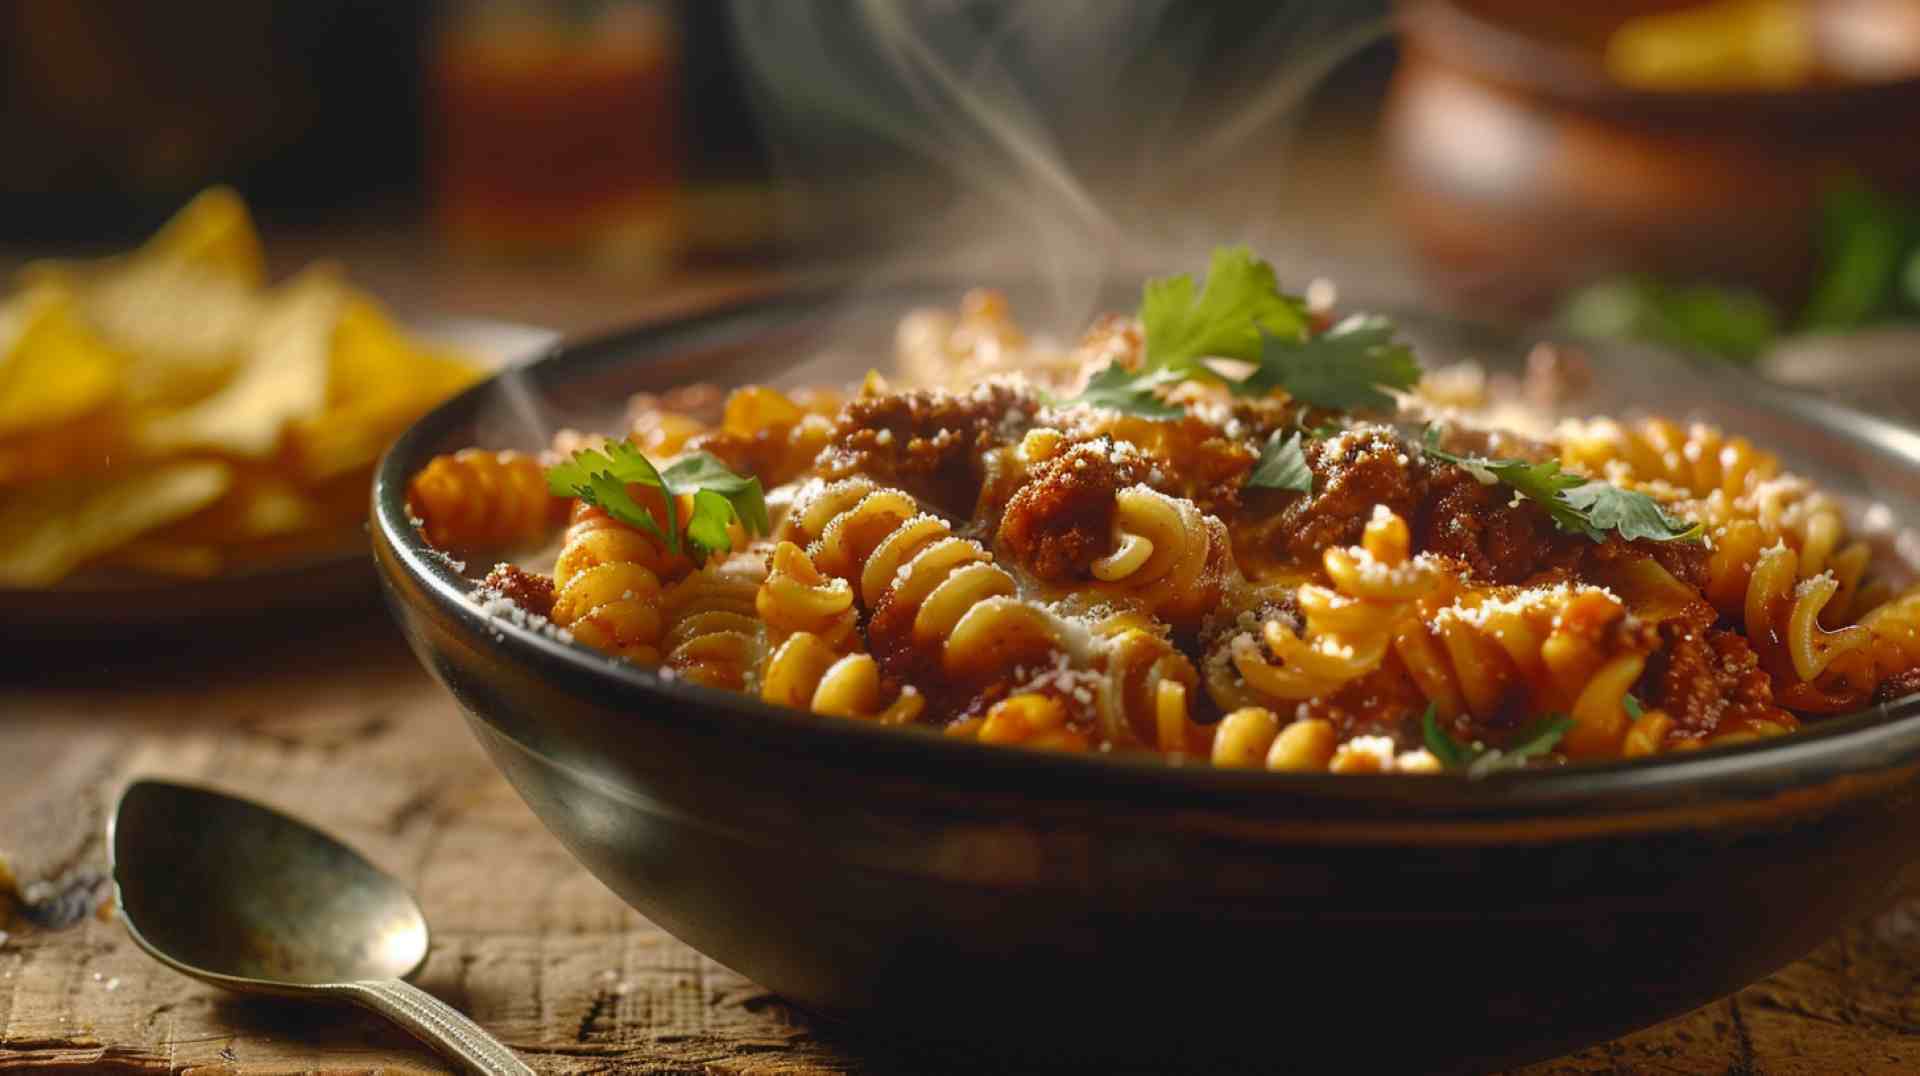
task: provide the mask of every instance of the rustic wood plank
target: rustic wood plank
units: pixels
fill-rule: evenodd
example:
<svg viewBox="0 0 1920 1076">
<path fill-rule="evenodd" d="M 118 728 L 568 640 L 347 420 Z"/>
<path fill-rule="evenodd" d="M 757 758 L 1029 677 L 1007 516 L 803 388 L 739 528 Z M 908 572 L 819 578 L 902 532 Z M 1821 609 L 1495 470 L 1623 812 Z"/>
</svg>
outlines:
<svg viewBox="0 0 1920 1076">
<path fill-rule="evenodd" d="M 4 673 L 15 684 L 0 720 L 0 786 L 15 793 L 0 810 L 0 824 L 46 809 L 96 810 L 129 778 L 144 773 L 201 781 L 259 798 L 334 831 L 414 888 L 434 928 L 434 949 L 419 983 L 487 1026 L 543 1073 L 731 1073 L 778 1076 L 890 1071 L 903 1068 L 819 1037 L 768 992 L 671 939 L 598 885 L 541 826 L 480 753 L 448 699 L 421 671 L 382 618 L 313 625 L 296 635 L 236 642 L 219 662 L 175 652 L 156 641 L 131 663 L 107 653 L 54 676 L 39 665 Z M 259 1076 L 310 1072 L 423 1074 L 449 1071 L 430 1053 L 378 1019 L 358 1011 L 238 999 L 170 972 L 136 950 L 117 923 L 95 918 L 63 931 L 14 930 L 0 948 L 0 1072 L 213 1073 Z M 1730 1000 L 1602 1046 L 1521 1070 L 1520 1074 L 1920 1072 L 1920 889 L 1890 912 Z M 39 847 L 41 865 L 98 854 L 98 849 Z M 0 847 L 21 844 L 20 830 L 0 827 Z M 56 845 L 64 829 L 51 825 L 35 831 Z"/>
</svg>

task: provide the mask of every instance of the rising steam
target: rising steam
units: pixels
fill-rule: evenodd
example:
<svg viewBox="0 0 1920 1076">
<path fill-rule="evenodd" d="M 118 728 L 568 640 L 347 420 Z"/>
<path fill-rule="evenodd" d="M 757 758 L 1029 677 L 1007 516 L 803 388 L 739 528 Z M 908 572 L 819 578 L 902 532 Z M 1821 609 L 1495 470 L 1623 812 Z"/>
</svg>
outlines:
<svg viewBox="0 0 1920 1076">
<path fill-rule="evenodd" d="M 828 203 L 857 218 L 860 198 L 899 200 L 899 190 L 863 180 L 907 173 L 908 198 L 920 198 L 914 220 L 894 222 L 880 275 L 926 269 L 930 253 L 947 275 L 1019 272 L 1039 279 L 1051 294 L 1047 322 L 1065 325 L 1085 315 L 1101 281 L 1200 260 L 1216 242 L 1270 240 L 1286 232 L 1273 191 L 1291 121 L 1312 89 L 1337 63 L 1385 35 L 1386 20 L 1375 11 L 1294 2 L 1263 8 L 1257 19 L 1219 16 L 1210 5 L 1159 0 L 1051 0 L 1041 4 L 975 0 L 734 0 L 734 24 L 783 182 L 804 193 L 793 209 L 813 227 Z M 1258 149 L 1262 172 L 1235 171 L 1249 149 Z M 1253 197 L 1224 198 L 1229 176 Z"/>
</svg>

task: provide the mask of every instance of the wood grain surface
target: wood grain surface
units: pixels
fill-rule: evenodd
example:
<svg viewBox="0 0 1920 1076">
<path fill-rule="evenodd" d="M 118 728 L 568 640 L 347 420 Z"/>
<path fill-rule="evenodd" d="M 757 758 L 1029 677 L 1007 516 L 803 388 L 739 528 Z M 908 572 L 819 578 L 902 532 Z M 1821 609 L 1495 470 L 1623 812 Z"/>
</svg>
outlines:
<svg viewBox="0 0 1920 1076">
<path fill-rule="evenodd" d="M 601 887 L 544 831 L 472 741 L 449 698 L 422 672 L 377 607 L 358 617 L 220 637 L 196 631 L 44 654 L 12 648 L 0 673 L 0 846 L 23 874 L 69 875 L 99 849 L 49 845 L 84 840 L 102 806 L 133 775 L 162 775 L 204 782 L 257 798 L 336 832 L 415 890 L 435 931 L 432 954 L 418 984 L 476 1018 L 542 1073 L 863 1073 L 928 1071 L 932 1059 L 899 1060 L 878 1028 L 868 1043 L 824 1036 L 766 991 L 668 937 Z M 94 1073 L 423 1073 L 448 1071 L 436 1057 L 375 1017 L 354 1010 L 241 1000 L 172 973 L 141 953 L 112 919 L 95 915 L 61 931 L 31 928 L 16 915 L 0 948 L 0 1071 Z M 1920 888 L 1890 911 L 1741 994 L 1649 1030 L 1524 1071 L 1530 1074 L 1920 1072 Z"/>
</svg>

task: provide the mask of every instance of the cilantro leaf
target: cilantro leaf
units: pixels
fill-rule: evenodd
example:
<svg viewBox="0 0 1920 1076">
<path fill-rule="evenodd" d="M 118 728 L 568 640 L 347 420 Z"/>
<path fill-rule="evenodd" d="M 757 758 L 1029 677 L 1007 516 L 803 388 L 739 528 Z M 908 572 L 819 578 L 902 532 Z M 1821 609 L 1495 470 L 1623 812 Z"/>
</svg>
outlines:
<svg viewBox="0 0 1920 1076">
<path fill-rule="evenodd" d="M 1618 532 L 1626 541 L 1642 538 L 1657 541 L 1697 540 L 1704 531 L 1700 524 L 1690 524 L 1671 515 L 1645 493 L 1620 489 L 1606 482 L 1563 471 L 1556 460 L 1537 462 L 1454 454 L 1438 448 L 1439 427 L 1428 426 L 1424 447 L 1427 455 L 1464 468 L 1484 484 L 1505 483 L 1521 495 L 1541 505 L 1561 530 L 1583 535 L 1595 542 L 1603 541 L 1608 531 Z"/>
<path fill-rule="evenodd" d="M 1436 722 L 1436 705 L 1430 702 L 1422 718 L 1423 737 L 1427 748 L 1449 772 L 1463 772 L 1469 777 L 1480 777 L 1494 772 L 1523 769 L 1528 760 L 1547 755 L 1576 723 L 1567 715 L 1549 714 L 1518 732 L 1508 748 L 1490 748 L 1478 742 L 1464 744 L 1454 739 Z"/>
<path fill-rule="evenodd" d="M 1084 390 L 1067 403 L 1095 406 L 1154 419 L 1180 418 L 1185 412 L 1181 407 L 1162 400 L 1152 390 L 1158 386 L 1180 380 L 1181 376 L 1165 370 L 1142 373 L 1130 372 L 1117 364 L 1111 363 L 1090 378 Z"/>
<path fill-rule="evenodd" d="M 743 477 L 732 472 L 719 460 L 704 451 L 680 457 L 662 472 L 668 487 L 674 493 L 694 493 L 698 502 L 698 492 L 709 491 L 723 499 L 731 514 L 721 520 L 723 526 L 736 517 L 751 534 L 770 534 L 771 526 L 760 481 L 757 477 Z M 719 512 L 716 506 L 710 510 Z"/>
<path fill-rule="evenodd" d="M 1258 461 L 1246 483 L 1248 487 L 1277 489 L 1311 493 L 1313 476 L 1304 455 L 1302 434 L 1297 432 L 1283 438 L 1281 431 L 1276 431 L 1263 448 Z"/>
<path fill-rule="evenodd" d="M 1155 388 L 1188 379 L 1218 382 L 1237 395 L 1265 395 L 1279 388 L 1308 405 L 1336 410 L 1391 409 L 1395 401 L 1383 389 L 1411 389 L 1419 380 L 1420 368 L 1406 345 L 1395 340 L 1393 324 L 1381 316 L 1353 316 L 1317 336 L 1309 336 L 1304 302 L 1280 291 L 1273 268 L 1243 247 L 1216 248 L 1203 289 L 1187 274 L 1149 281 L 1138 313 L 1146 342 L 1140 368 L 1130 371 L 1111 364 L 1092 377 L 1084 391 L 1067 404 L 1083 403 L 1159 419 L 1178 417 L 1182 409 L 1159 398 Z M 1206 361 L 1218 358 L 1250 364 L 1253 371 L 1243 376 L 1227 374 Z"/>
<path fill-rule="evenodd" d="M 687 539 L 685 552 L 702 564 L 708 555 L 731 549 L 728 527 L 737 519 L 750 533 L 769 534 L 771 527 L 759 479 L 734 474 L 718 459 L 704 452 L 680 457 L 662 472 L 631 442 L 609 440 L 601 450 L 583 449 L 545 472 L 549 490 L 557 496 L 575 496 L 606 511 L 608 515 L 655 537 L 672 553 L 683 552 L 677 500 L 679 495 L 691 495 L 694 503 L 684 531 Z M 664 523 L 631 495 L 629 484 L 659 489 L 664 492 Z"/>
<path fill-rule="evenodd" d="M 1336 410 L 1372 409 L 1391 410 L 1396 403 L 1381 387 L 1410 391 L 1418 382 L 1422 372 L 1409 347 L 1395 340 L 1393 323 L 1379 315 L 1352 315 L 1318 336 L 1296 340 L 1269 334 L 1263 339 L 1258 368 L 1246 378 L 1231 385 L 1238 394 L 1264 394 L 1277 387 L 1310 406 Z"/>
<path fill-rule="evenodd" d="M 1576 510 L 1582 512 L 1595 528 L 1616 531 L 1626 540 L 1644 538 L 1655 541 L 1691 540 L 1700 536 L 1704 530 L 1699 523 L 1689 524 L 1668 514 L 1657 502 L 1645 494 L 1622 490 L 1602 481 L 1589 481 L 1565 490 L 1562 498 Z"/>
<path fill-rule="evenodd" d="M 1215 248 L 1204 287 L 1196 297 L 1194 280 L 1185 274 L 1148 282 L 1139 312 L 1145 335 L 1145 369 L 1191 370 L 1207 357 L 1229 358 L 1252 362 L 1260 359 L 1264 336 L 1298 340 L 1307 332 L 1304 303 L 1281 292 L 1273 269 L 1244 246 Z"/>
</svg>

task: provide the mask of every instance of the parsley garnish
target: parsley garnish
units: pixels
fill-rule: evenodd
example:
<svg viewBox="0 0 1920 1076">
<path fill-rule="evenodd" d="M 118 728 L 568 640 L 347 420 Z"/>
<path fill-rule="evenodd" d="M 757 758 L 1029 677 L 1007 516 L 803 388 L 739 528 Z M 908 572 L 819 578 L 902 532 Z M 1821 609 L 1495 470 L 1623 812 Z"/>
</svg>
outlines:
<svg viewBox="0 0 1920 1076">
<path fill-rule="evenodd" d="M 1204 288 L 1196 298 L 1192 277 L 1183 274 L 1147 283 L 1139 313 L 1145 333 L 1144 369 L 1195 372 L 1206 358 L 1227 358 L 1253 362 L 1261 360 L 1265 337 L 1303 338 L 1307 330 L 1303 302 L 1280 291 L 1273 268 L 1244 246 L 1215 248 Z"/>
<path fill-rule="evenodd" d="M 1549 714 L 1519 732 L 1510 747 L 1504 749 L 1487 747 L 1478 742 L 1464 744 L 1452 738 L 1436 721 L 1436 705 L 1430 702 L 1421 719 L 1425 746 L 1448 771 L 1463 772 L 1470 777 L 1479 777 L 1496 771 L 1523 769 L 1528 760 L 1545 755 L 1554 748 L 1575 722 L 1567 715 Z"/>
<path fill-rule="evenodd" d="M 1304 455 L 1302 434 L 1297 432 L 1285 437 L 1277 430 L 1263 447 L 1258 462 L 1245 484 L 1250 487 L 1289 490 L 1311 494 L 1313 477 Z"/>
<path fill-rule="evenodd" d="M 1280 291 L 1273 268 L 1242 246 L 1215 249 L 1203 289 L 1184 274 L 1148 282 L 1139 311 L 1145 338 L 1144 356 L 1137 371 L 1111 365 L 1098 372 L 1068 405 L 1083 403 L 1152 418 L 1178 417 L 1183 410 L 1157 396 L 1156 388 L 1188 379 L 1216 382 L 1236 395 L 1265 395 L 1278 388 L 1309 406 L 1331 409 L 1390 408 L 1394 402 L 1381 388 L 1411 389 L 1419 379 L 1419 368 L 1406 345 L 1394 342 L 1392 325 L 1381 317 L 1355 316 L 1318 336 L 1309 336 L 1303 301 Z M 1214 358 L 1250 363 L 1253 372 L 1236 378 L 1208 364 Z"/>
<path fill-rule="evenodd" d="M 1183 408 L 1159 398 L 1153 390 L 1158 386 L 1181 380 L 1181 375 L 1166 371 L 1138 375 L 1116 364 L 1111 363 L 1090 378 L 1086 387 L 1070 404 L 1085 404 L 1155 419 L 1179 418 L 1185 413 Z"/>
<path fill-rule="evenodd" d="M 683 456 L 661 471 L 629 441 L 608 441 L 602 450 L 583 449 L 545 472 L 549 489 L 555 496 L 575 496 L 606 511 L 610 516 L 652 535 L 672 553 L 683 553 L 676 495 L 691 494 L 694 502 L 685 529 L 687 541 L 684 551 L 698 563 L 704 563 L 706 556 L 731 549 L 727 527 L 737 519 L 750 533 L 767 534 L 771 528 L 759 479 L 733 474 L 720 460 L 705 452 Z M 664 526 L 628 492 L 630 483 L 664 491 Z"/>
<path fill-rule="evenodd" d="M 1396 401 L 1381 388 L 1411 390 L 1418 382 L 1422 372 L 1409 347 L 1393 339 L 1394 328 L 1389 320 L 1378 315 L 1352 315 L 1318 336 L 1296 340 L 1273 336 L 1265 337 L 1260 366 L 1233 391 L 1263 393 L 1275 387 L 1314 407 L 1335 410 L 1393 410 Z"/>
<path fill-rule="evenodd" d="M 1696 540 L 1704 533 L 1701 525 L 1673 517 L 1645 493 L 1620 489 L 1606 482 L 1563 471 L 1557 461 L 1531 462 L 1520 460 L 1457 455 L 1438 448 L 1439 428 L 1428 426 L 1424 448 L 1428 455 L 1463 468 L 1485 484 L 1504 482 L 1526 498 L 1540 504 L 1562 530 L 1583 535 L 1596 542 L 1603 541 L 1609 530 L 1629 541 L 1642 538 L 1657 541 Z"/>
</svg>

